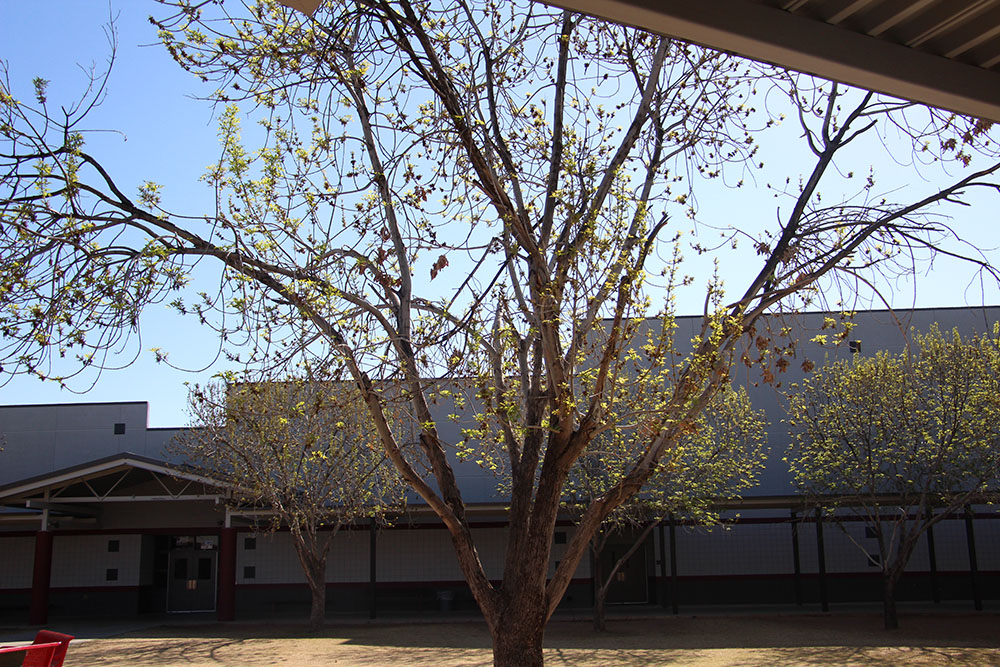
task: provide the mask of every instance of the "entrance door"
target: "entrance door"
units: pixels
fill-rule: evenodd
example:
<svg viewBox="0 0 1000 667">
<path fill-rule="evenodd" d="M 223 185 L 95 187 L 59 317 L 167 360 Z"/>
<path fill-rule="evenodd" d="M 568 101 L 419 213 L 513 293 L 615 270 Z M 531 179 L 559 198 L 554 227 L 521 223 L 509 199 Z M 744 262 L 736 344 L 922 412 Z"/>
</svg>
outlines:
<svg viewBox="0 0 1000 667">
<path fill-rule="evenodd" d="M 216 607 L 216 578 L 217 552 L 193 548 L 177 548 L 170 552 L 167 611 L 174 612 L 214 611 Z"/>
<path fill-rule="evenodd" d="M 645 545 L 639 547 L 617 571 L 608 590 L 606 602 L 610 604 L 643 603 L 648 602 L 648 578 Z M 603 572 L 610 572 L 619 558 L 630 548 L 631 544 L 619 544 L 611 543 L 606 546 L 601 555 L 601 568 Z"/>
</svg>

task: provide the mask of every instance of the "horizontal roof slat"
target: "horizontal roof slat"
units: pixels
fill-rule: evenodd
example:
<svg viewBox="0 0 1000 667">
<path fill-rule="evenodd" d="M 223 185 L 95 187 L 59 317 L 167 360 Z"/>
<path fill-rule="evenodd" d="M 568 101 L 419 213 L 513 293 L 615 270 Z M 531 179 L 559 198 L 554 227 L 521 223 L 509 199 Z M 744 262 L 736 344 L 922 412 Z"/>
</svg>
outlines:
<svg viewBox="0 0 1000 667">
<path fill-rule="evenodd" d="M 827 22 L 836 25 L 838 25 L 858 13 L 867 8 L 879 0 L 855 0 L 847 6 L 837 11 L 826 19 Z"/>
<path fill-rule="evenodd" d="M 994 5 L 996 0 L 977 0 L 965 7 L 938 7 L 919 16 L 913 23 L 918 32 L 903 39 L 903 44 L 911 48 L 918 48 L 974 19 L 980 14 Z"/>
<path fill-rule="evenodd" d="M 922 11 L 940 0 L 896 0 L 891 2 L 880 2 L 873 12 L 874 25 L 864 31 L 870 36 L 879 37 Z"/>
</svg>

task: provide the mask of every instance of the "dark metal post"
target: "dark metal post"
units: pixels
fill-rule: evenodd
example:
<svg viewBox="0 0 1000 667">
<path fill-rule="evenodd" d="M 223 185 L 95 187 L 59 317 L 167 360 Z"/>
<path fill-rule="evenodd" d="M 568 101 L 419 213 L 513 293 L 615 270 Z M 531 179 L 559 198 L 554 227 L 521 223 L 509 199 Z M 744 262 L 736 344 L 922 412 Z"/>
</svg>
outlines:
<svg viewBox="0 0 1000 667">
<path fill-rule="evenodd" d="M 794 575 L 794 592 L 796 605 L 801 606 L 803 602 L 801 576 L 801 567 L 800 554 L 797 511 L 791 509 L 790 513 L 791 521 L 792 547 Z"/>
<path fill-rule="evenodd" d="M 369 619 L 376 619 L 376 589 L 377 583 L 376 562 L 376 545 L 377 539 L 376 521 L 373 516 L 370 520 L 370 547 L 369 551 L 370 559 L 370 582 Z"/>
<path fill-rule="evenodd" d="M 937 577 L 937 568 L 936 553 L 933 530 L 933 526 L 929 526 L 926 531 L 929 562 L 931 590 L 932 594 L 932 599 L 935 604 L 939 604 L 941 600 L 939 584 Z M 933 510 L 927 507 L 926 514 L 927 521 L 930 522 L 933 518 Z"/>
<path fill-rule="evenodd" d="M 673 614 L 679 614 L 678 593 L 676 546 L 676 523 L 672 515 L 669 516 L 669 524 L 670 566 L 671 588 L 671 606 Z"/>
<path fill-rule="evenodd" d="M 967 506 L 965 509 L 965 520 L 967 543 L 974 607 L 976 611 L 982 611 L 983 606 L 979 588 L 978 565 L 973 523 L 974 515 L 971 508 Z"/>
<path fill-rule="evenodd" d="M 236 548 L 237 540 L 236 527 L 226 526 L 220 529 L 220 545 L 218 558 L 217 621 L 233 621 L 235 617 L 236 602 L 235 593 L 236 565 Z"/>
<path fill-rule="evenodd" d="M 53 548 L 53 533 L 46 528 L 35 533 L 35 540 L 34 561 L 32 575 L 32 584 L 28 622 L 32 625 L 43 625 L 47 623 Z"/>
<path fill-rule="evenodd" d="M 822 509 L 817 507 L 815 511 L 815 518 L 817 541 L 817 553 L 820 593 L 821 608 L 824 613 L 829 611 L 828 593 L 826 575 L 825 550 L 823 532 Z"/>
<path fill-rule="evenodd" d="M 667 569 L 667 557 L 664 526 L 662 520 L 658 526 L 658 538 L 660 558 L 660 574 L 661 584 L 659 591 L 662 597 L 661 602 L 661 607 L 666 608 L 667 602 L 665 593 L 666 589 Z"/>
</svg>

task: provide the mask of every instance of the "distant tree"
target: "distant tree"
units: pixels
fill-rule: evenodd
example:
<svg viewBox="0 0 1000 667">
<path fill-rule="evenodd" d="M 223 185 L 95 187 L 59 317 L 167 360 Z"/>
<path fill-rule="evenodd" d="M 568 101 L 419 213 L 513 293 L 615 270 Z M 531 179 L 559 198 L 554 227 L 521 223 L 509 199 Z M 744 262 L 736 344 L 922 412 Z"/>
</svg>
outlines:
<svg viewBox="0 0 1000 667">
<path fill-rule="evenodd" d="M 320 382 L 306 375 L 283 377 L 255 377 L 253 381 L 218 383 L 191 389 L 190 406 L 194 427 L 179 438 L 175 447 L 195 465 L 231 484 L 232 494 L 229 500 L 233 510 L 250 510 L 260 528 L 271 531 L 287 528 L 311 593 L 310 627 L 317 630 L 325 620 L 327 558 L 332 541 L 341 528 L 363 518 L 385 519 L 386 514 L 403 510 L 405 485 L 382 449 L 356 389 L 341 382 Z"/>
<path fill-rule="evenodd" d="M 604 519 L 643 488 L 729 378 L 734 355 L 780 372 L 787 341 L 773 341 L 758 327 L 768 314 L 801 309 L 832 287 L 847 289 L 913 268 L 947 245 L 952 234 L 935 209 L 973 189 L 997 189 L 995 142 L 986 123 L 767 68 L 734 57 L 528 1 L 329 0 L 308 17 L 266 0 L 242 3 L 188 2 L 168 2 L 156 23 L 164 46 L 180 65 L 217 87 L 220 127 L 219 157 L 202 179 L 217 197 L 209 210 L 177 211 L 158 183 L 128 187 L 87 144 L 87 113 L 101 98 L 103 80 L 78 105 L 50 99 L 43 79 L 14 88 L 0 71 L 0 352 L 4 370 L 67 382 L 73 372 L 105 365 L 138 329 L 144 309 L 161 301 L 215 329 L 231 362 L 279 368 L 303 353 L 346 369 L 389 459 L 448 530 L 461 569 L 491 631 L 496 665 L 541 665 L 544 631 Z M 617 426 L 606 409 L 617 367 L 637 343 L 624 331 L 632 320 L 666 314 L 675 290 L 693 284 L 697 274 L 704 315 L 679 357 L 660 357 L 672 379 L 657 387 L 657 409 L 637 421 L 645 446 L 621 480 L 584 510 L 558 568 L 549 576 L 553 537 L 571 469 L 596 435 Z M 454 464 L 459 448 L 491 449 L 511 475 L 503 581 L 491 580 L 483 566 Z M 905 192 L 854 177 L 861 140 L 899 164 L 942 159 L 959 172 L 944 186 L 919 179 Z M 431 410 L 441 379 L 471 378 L 483 427 L 461 443 L 446 437 L 450 417 Z M 767 177 L 777 201 L 775 209 L 735 203 L 721 219 L 698 221 L 697 194 L 705 180 L 730 183 L 733 199 Z M 758 143 L 787 111 L 809 166 L 782 160 L 777 174 L 761 175 Z M 421 464 L 408 459 L 386 413 L 386 386 L 408 402 Z M 681 241 L 693 253 L 736 268 L 727 291 L 701 267 L 678 268 L 673 251 Z M 253 121 L 244 145 L 242 118 Z M 134 155 L 136 166 L 156 156 Z"/>
<path fill-rule="evenodd" d="M 593 576 L 595 583 L 594 630 L 604 632 L 607 594 L 618 572 L 644 543 L 655 527 L 670 515 L 683 517 L 702 525 L 719 524 L 718 501 L 736 499 L 741 492 L 753 486 L 767 456 L 765 424 L 762 412 L 753 409 L 745 390 L 724 387 L 691 425 L 670 456 L 664 458 L 642 492 L 620 506 L 606 518 L 590 542 L 594 566 Z M 578 462 L 570 480 L 571 498 L 568 509 L 587 505 L 618 483 L 643 449 L 642 433 L 631 429 L 614 429 L 595 440 Z M 630 537 L 631 545 L 604 571 L 602 558 L 610 539 L 624 536 Z M 629 415 L 618 415 L 624 421 L 647 412 L 642 410 Z M 622 402 L 632 412 L 637 406 L 633 399 Z M 656 396 L 655 392 L 646 392 L 646 396 Z"/>
<path fill-rule="evenodd" d="M 922 534 L 950 514 L 997 491 L 1000 480 L 1000 351 L 996 335 L 979 335 L 963 340 L 957 331 L 945 336 L 935 326 L 926 334 L 914 334 L 910 348 L 896 356 L 885 352 L 823 366 L 796 388 L 788 399 L 793 440 L 787 458 L 797 484 L 813 501 L 829 509 L 835 518 L 858 516 L 873 533 L 878 552 L 850 537 L 882 573 L 885 629 L 898 628 L 895 587 Z"/>
</svg>

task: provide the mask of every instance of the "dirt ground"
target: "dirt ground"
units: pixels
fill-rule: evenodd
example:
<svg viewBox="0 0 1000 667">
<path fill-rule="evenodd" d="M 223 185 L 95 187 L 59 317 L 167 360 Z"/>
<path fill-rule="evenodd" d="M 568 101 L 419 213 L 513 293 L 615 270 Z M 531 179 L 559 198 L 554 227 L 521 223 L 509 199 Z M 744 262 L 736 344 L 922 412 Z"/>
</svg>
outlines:
<svg viewBox="0 0 1000 667">
<path fill-rule="evenodd" d="M 611 621 L 607 634 L 593 633 L 588 622 L 551 622 L 546 635 L 545 664 L 582 666 L 635 665 L 749 666 L 754 665 L 1000 665 L 1000 615 L 989 613 L 972 614 L 918 615 L 901 617 L 902 630 L 890 633 L 881 629 L 881 616 L 872 614 L 669 617 Z M 313 635 L 297 624 L 232 624 L 203 626 L 163 626 L 117 637 L 73 642 L 65 664 L 101 666 L 336 665 L 347 667 L 382 665 L 472 666 L 491 665 L 490 638 L 482 622 L 411 624 L 381 623 L 377 625 L 330 625 Z"/>
</svg>

